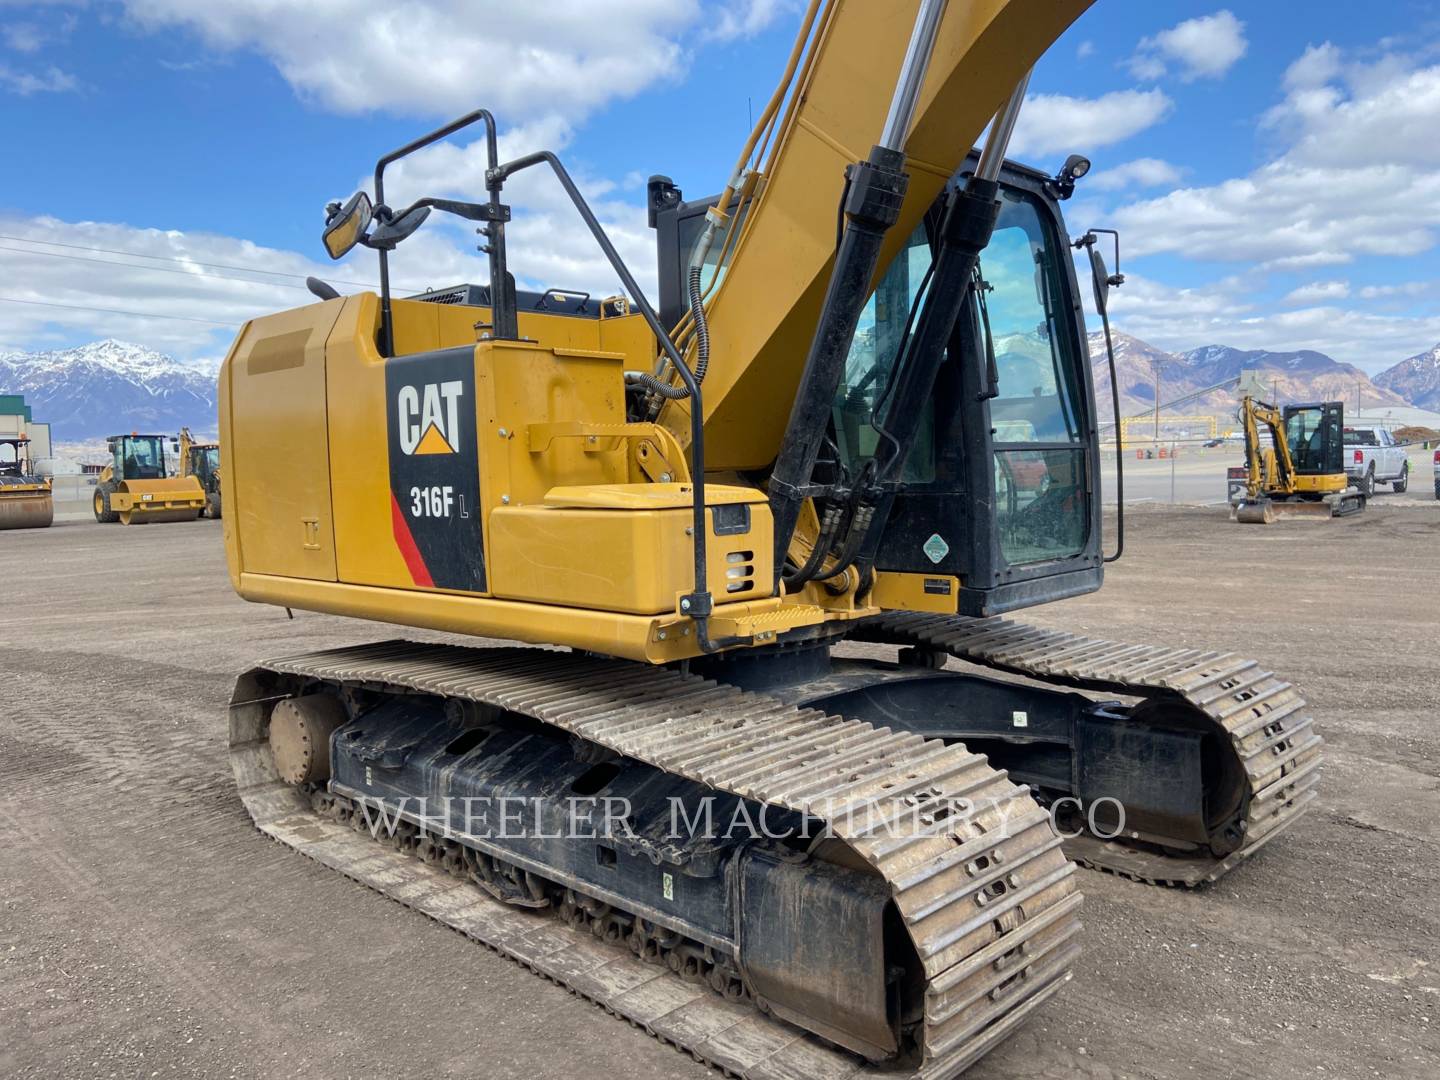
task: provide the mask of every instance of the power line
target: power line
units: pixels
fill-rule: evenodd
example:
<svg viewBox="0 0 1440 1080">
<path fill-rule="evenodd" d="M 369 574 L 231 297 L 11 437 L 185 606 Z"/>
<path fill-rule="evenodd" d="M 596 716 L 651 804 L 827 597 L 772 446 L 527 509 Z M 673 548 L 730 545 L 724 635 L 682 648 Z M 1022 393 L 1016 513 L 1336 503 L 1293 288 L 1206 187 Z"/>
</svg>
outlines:
<svg viewBox="0 0 1440 1080">
<path fill-rule="evenodd" d="M 201 323 L 217 326 L 233 327 L 237 328 L 244 324 L 191 317 L 84 306 L 15 298 L 0 296 L 0 302 L 47 307 L 89 312 L 107 313 L 144 318 L 150 318 Z"/>
<path fill-rule="evenodd" d="M 201 277 L 255 284 L 270 287 L 281 287 L 304 290 L 307 286 L 285 281 L 277 281 L 269 282 L 203 271 L 193 271 L 170 267 L 148 266 L 56 252 L 29 250 L 0 245 L 0 250 L 21 254 L 43 256 L 109 266 L 130 268 L 150 272 L 165 272 L 192 277 Z"/>
<path fill-rule="evenodd" d="M 251 273 L 299 279 L 303 281 L 307 275 L 263 269 L 255 267 L 235 264 L 220 264 L 173 256 L 156 255 L 129 250 L 36 239 L 29 237 L 0 234 L 0 239 L 30 244 L 35 244 L 154 260 L 168 261 L 217 269 L 237 270 Z M 374 283 L 334 279 L 331 284 L 341 284 L 373 289 L 379 287 Z M 43 252 L 33 252 L 37 254 L 48 254 Z"/>
</svg>

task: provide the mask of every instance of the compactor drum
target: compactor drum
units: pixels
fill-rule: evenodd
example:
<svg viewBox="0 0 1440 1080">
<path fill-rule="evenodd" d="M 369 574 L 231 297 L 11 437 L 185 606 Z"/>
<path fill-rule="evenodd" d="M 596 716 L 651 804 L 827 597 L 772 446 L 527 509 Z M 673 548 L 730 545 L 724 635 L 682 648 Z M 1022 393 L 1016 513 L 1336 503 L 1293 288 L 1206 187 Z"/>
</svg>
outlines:
<svg viewBox="0 0 1440 1080">
<path fill-rule="evenodd" d="M 49 527 L 53 521 L 52 480 L 35 475 L 29 455 L 29 438 L 23 436 L 0 436 L 0 531 L 6 530 Z"/>
<path fill-rule="evenodd" d="M 1197 886 L 1229 872 L 1293 824 L 1314 796 L 1320 749 L 1297 691 L 1256 663 L 1226 654 L 1110 642 L 1028 627 L 998 615 L 1099 588 L 1103 577 L 1098 424 L 1078 285 L 1060 207 L 1090 164 L 1074 155 L 1053 175 L 1004 161 L 1031 64 L 1086 5 L 1076 0 L 833 2 L 809 5 L 790 64 L 723 193 L 691 202 L 664 176 L 648 184 L 661 290 L 652 308 L 558 159 L 546 152 L 501 162 L 491 115 L 482 109 L 379 159 L 372 191 L 329 206 L 323 242 L 334 259 L 362 244 L 379 252 L 381 292 L 346 296 L 312 278 L 317 303 L 247 322 L 225 361 L 218 386 L 231 584 L 247 600 L 559 649 L 382 642 L 263 661 L 239 678 L 230 707 L 230 755 L 242 800 L 264 833 L 493 947 L 716 1066 L 749 1077 L 954 1076 L 995 1045 L 1069 980 L 1079 941 L 1077 860 L 1143 881 Z M 507 267 L 505 185 L 530 167 L 553 175 L 606 258 L 624 294 L 517 290 Z M 388 256 L 435 211 L 482 223 L 491 282 L 391 297 Z M 475 122 L 487 128 L 484 200 L 424 199 L 398 210 L 384 204 L 386 166 Z M 1099 302 L 1116 285 L 1087 234 Z"/>
<path fill-rule="evenodd" d="M 178 461 L 173 440 L 166 436 L 133 434 L 109 437 L 107 441 L 113 460 L 98 476 L 92 506 L 96 522 L 132 524 L 194 520 L 206 511 L 206 494 L 195 475 L 173 475 Z"/>
</svg>

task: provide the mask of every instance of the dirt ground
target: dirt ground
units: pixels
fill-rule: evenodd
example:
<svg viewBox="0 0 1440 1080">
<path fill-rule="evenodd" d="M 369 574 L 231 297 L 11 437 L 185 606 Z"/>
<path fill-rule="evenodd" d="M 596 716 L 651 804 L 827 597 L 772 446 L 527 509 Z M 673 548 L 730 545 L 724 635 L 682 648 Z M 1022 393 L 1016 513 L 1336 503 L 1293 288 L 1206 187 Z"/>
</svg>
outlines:
<svg viewBox="0 0 1440 1080">
<path fill-rule="evenodd" d="M 218 522 L 128 528 L 64 519 L 50 530 L 0 534 L 5 636 L 0 676 L 0 1077 L 266 1076 L 704 1077 L 718 1075 L 476 944 L 259 836 L 233 793 L 224 751 L 224 709 L 234 676 L 258 657 L 396 635 L 391 627 L 243 604 L 226 581 Z M 1435 653 L 1440 637 L 1440 507 L 1383 505 L 1355 519 L 1240 528 L 1220 510 L 1142 508 L 1129 513 L 1129 550 L 1102 592 L 1027 614 L 1030 620 L 1102 636 L 1240 651 L 1257 657 L 1304 688 L 1328 748 L 1321 802 L 1284 837 L 1218 885 L 1192 892 L 1161 890 L 1083 871 L 1085 947 L 1071 986 L 968 1075 L 973 1078 L 1436 1077 L 1440 1069 L 1440 745 Z"/>
</svg>

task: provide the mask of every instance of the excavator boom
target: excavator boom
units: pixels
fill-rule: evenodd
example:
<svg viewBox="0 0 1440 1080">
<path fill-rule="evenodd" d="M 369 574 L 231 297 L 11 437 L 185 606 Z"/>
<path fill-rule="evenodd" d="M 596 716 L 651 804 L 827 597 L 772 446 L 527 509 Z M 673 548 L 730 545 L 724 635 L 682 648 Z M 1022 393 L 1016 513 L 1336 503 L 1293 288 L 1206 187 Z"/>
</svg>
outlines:
<svg viewBox="0 0 1440 1080">
<path fill-rule="evenodd" d="M 883 131 L 921 3 L 914 0 L 827 4 L 816 21 L 813 46 L 778 125 L 773 150 L 751 185 L 758 188 L 722 282 L 715 288 L 709 320 L 712 358 L 704 395 L 707 461 L 714 470 L 763 469 L 775 461 L 819 316 L 836 251 L 837 214 L 850 165 L 864 161 Z M 893 259 L 1034 63 L 1093 0 L 1032 3 L 982 0 L 944 4 L 903 149 L 908 183 L 878 262 L 882 268 Z M 669 403 L 662 420 L 683 443 L 688 437 L 686 402 Z"/>
</svg>

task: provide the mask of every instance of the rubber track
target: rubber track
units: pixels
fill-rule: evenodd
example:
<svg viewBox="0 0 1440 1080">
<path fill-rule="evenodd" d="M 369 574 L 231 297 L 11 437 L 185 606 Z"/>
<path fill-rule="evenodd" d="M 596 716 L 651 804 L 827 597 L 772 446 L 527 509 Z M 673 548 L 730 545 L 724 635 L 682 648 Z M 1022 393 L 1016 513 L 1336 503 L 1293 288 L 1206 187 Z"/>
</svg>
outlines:
<svg viewBox="0 0 1440 1080">
<path fill-rule="evenodd" d="M 1081 894 L 1048 815 L 1018 786 L 963 747 L 786 705 L 774 699 L 677 672 L 568 653 L 519 648 L 477 649 L 399 641 L 331 650 L 270 661 L 240 678 L 230 709 L 231 761 L 241 796 L 261 832 L 477 939 L 717 1068 L 757 1080 L 875 1076 L 939 1078 L 957 1075 L 993 1047 L 1068 980 L 1077 954 Z M 313 812 L 304 793 L 277 780 L 265 740 L 270 702 L 311 680 L 383 691 L 413 691 L 491 704 L 524 715 L 712 788 L 822 817 L 892 887 L 896 906 L 911 934 L 927 975 L 919 1066 L 872 1064 L 770 1016 L 731 1002 L 550 919 L 502 905 L 478 890 Z M 920 807 L 920 830 L 886 830 L 887 822 L 915 815 Z"/>
<path fill-rule="evenodd" d="M 1088 836 L 1067 842 L 1067 851 L 1078 863 L 1153 884 L 1193 886 L 1216 881 L 1294 823 L 1317 795 L 1322 743 L 1297 689 L 1254 662 L 1231 654 L 1159 646 L 1126 644 L 1025 625 L 1005 619 L 899 613 L 866 621 L 855 628 L 850 639 L 938 650 L 970 663 L 1069 687 L 1143 698 L 1180 697 L 1205 713 L 1226 733 L 1249 782 L 1241 847 L 1219 859 L 1206 853 L 1175 856 Z"/>
</svg>

